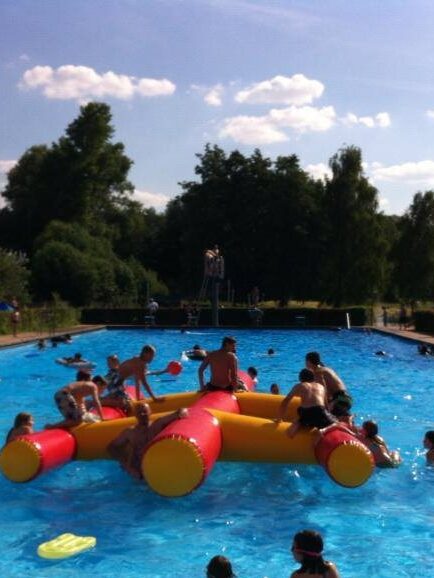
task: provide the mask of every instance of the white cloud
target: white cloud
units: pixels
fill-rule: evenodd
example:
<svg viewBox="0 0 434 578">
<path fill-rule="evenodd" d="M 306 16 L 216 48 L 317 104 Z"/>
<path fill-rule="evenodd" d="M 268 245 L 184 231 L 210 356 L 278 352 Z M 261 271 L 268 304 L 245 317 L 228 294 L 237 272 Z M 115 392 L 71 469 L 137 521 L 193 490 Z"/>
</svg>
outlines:
<svg viewBox="0 0 434 578">
<path fill-rule="evenodd" d="M 158 211 L 163 211 L 166 207 L 167 204 L 170 199 L 167 195 L 136 189 L 131 197 L 142 204 L 147 208 L 152 207 Z"/>
<path fill-rule="evenodd" d="M 434 119 L 434 110 L 428 110 L 427 109 L 426 114 L 429 118 Z"/>
<path fill-rule="evenodd" d="M 15 160 L 0 160 L 0 174 L 5 174 L 9 172 L 15 165 L 18 162 Z"/>
<path fill-rule="evenodd" d="M 237 116 L 225 120 L 222 128 L 218 135 L 223 138 L 231 138 L 236 142 L 248 145 L 270 144 L 285 141 L 289 139 L 286 134 L 278 129 L 266 116 L 261 117 L 243 116 Z"/>
<path fill-rule="evenodd" d="M 377 181 L 399 182 L 403 182 L 419 184 L 425 184 L 430 186 L 434 185 L 434 160 L 425 160 L 423 161 L 402 163 L 397 165 L 385 166 L 379 163 L 372 163 L 372 178 Z"/>
<path fill-rule="evenodd" d="M 302 74 L 296 74 L 291 77 L 278 75 L 271 79 L 254 84 L 248 88 L 240 91 L 235 96 L 235 100 L 240 103 L 259 104 L 281 104 L 298 105 L 309 104 L 315 99 L 320 97 L 324 90 L 324 85 L 319 81 L 309 79 Z"/>
<path fill-rule="evenodd" d="M 65 65 L 53 70 L 50 66 L 36 66 L 25 71 L 19 85 L 22 90 L 40 90 L 48 99 L 59 99 L 66 100 L 70 99 L 82 101 L 87 99 L 112 97 L 124 100 L 130 99 L 137 95 L 144 97 L 166 96 L 174 93 L 176 86 L 170 81 L 166 79 L 136 78 L 136 77 L 117 74 L 111 71 L 99 74 L 93 69 L 85 66 Z"/>
<path fill-rule="evenodd" d="M 310 164 L 305 167 L 304 170 L 311 175 L 314 179 L 318 180 L 322 180 L 324 181 L 326 177 L 331 178 L 332 176 L 332 172 L 329 166 L 324 163 L 319 163 L 317 164 Z"/>
<path fill-rule="evenodd" d="M 30 60 L 29 56 L 25 53 L 23 53 L 19 56 L 19 60 L 23 62 L 26 62 Z"/>
<path fill-rule="evenodd" d="M 341 121 L 348 126 L 362 125 L 368 128 L 377 128 L 375 127 L 384 128 L 391 126 L 391 121 L 389 113 L 385 112 L 381 112 L 374 116 L 376 117 L 368 116 L 359 117 L 353 113 L 348 113 Z"/>
<path fill-rule="evenodd" d="M 278 143 L 289 140 L 289 136 L 282 129 L 288 128 L 298 133 L 304 133 L 310 131 L 327 131 L 334 125 L 336 115 L 332 106 L 324 107 L 320 109 L 308 106 L 302 107 L 291 106 L 283 109 L 272 109 L 267 115 L 259 116 L 242 116 L 232 117 L 225 120 L 218 136 L 224 138 L 228 137 L 239 143 L 254 145 Z"/>
<path fill-rule="evenodd" d="M 292 106 L 284 109 L 272 109 L 268 115 L 271 121 L 281 127 L 291 128 L 297 132 L 302 133 L 310 131 L 327 131 L 332 127 L 335 121 L 336 115 L 333 107 L 329 106 L 321 108 L 317 108 L 308 106 L 300 107 Z"/>
<path fill-rule="evenodd" d="M 388 199 L 384 197 L 380 197 L 379 201 L 379 205 L 380 209 L 384 209 L 388 208 L 390 204 L 389 199 Z"/>
<path fill-rule="evenodd" d="M 224 89 L 220 83 L 209 89 L 204 96 L 204 100 L 208 105 L 218 107 L 222 105 L 222 97 Z"/>
</svg>

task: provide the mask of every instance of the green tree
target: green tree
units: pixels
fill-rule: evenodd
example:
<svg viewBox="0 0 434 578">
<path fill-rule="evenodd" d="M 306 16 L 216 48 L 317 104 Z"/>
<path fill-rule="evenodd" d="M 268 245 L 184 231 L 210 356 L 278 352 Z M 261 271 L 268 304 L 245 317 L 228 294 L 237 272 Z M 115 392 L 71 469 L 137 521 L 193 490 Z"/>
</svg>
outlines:
<svg viewBox="0 0 434 578">
<path fill-rule="evenodd" d="M 28 288 L 29 272 L 27 268 L 27 260 L 23 254 L 0 248 L 0 299 L 10 298 L 14 295 L 20 303 L 28 301 Z"/>
<path fill-rule="evenodd" d="M 434 191 L 418 192 L 414 197 L 411 205 L 399 222 L 398 226 L 400 234 L 393 251 L 393 256 L 395 264 L 394 279 L 398 287 L 400 297 L 409 299 L 432 300 L 434 296 Z"/>
<path fill-rule="evenodd" d="M 321 257 L 324 268 L 323 291 L 326 300 L 337 306 L 347 303 L 363 303 L 377 293 L 383 291 L 385 266 L 384 261 L 387 249 L 387 241 L 382 233 L 378 210 L 377 190 L 371 185 L 363 174 L 361 149 L 350 146 L 340 150 L 330 161 L 332 176 L 326 185 L 323 200 L 323 227 L 325 242 Z"/>
<path fill-rule="evenodd" d="M 26 151 L 17 164 L 9 173 L 6 187 L 2 194 L 6 200 L 6 207 L 3 211 L 1 221 L 10 220 L 8 230 L 14 233 L 11 243 L 30 252 L 34 240 L 51 220 L 78 221 L 89 224 L 104 220 L 106 212 L 111 210 L 124 200 L 132 190 L 132 184 L 126 179 L 132 162 L 124 153 L 124 144 L 111 142 L 114 130 L 111 124 L 111 113 L 108 105 L 101 103 L 91 103 L 80 108 L 80 115 L 67 128 L 64 136 L 50 146 L 35 146 Z"/>
</svg>

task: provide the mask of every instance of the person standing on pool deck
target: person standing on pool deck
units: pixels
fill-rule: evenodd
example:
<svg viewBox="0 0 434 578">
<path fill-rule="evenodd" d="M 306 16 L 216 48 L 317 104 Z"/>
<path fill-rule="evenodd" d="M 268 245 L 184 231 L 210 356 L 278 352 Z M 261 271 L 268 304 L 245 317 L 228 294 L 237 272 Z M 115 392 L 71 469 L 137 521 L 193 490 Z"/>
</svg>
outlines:
<svg viewBox="0 0 434 578">
<path fill-rule="evenodd" d="M 237 370 L 236 341 L 234 337 L 227 336 L 223 338 L 221 348 L 217 350 L 209 352 L 199 368 L 198 373 L 200 386 L 200 390 L 214 391 L 219 390 L 226 390 L 231 391 L 235 390 L 239 387 L 237 379 Z M 211 375 L 209 383 L 205 384 L 204 375 L 205 369 L 210 366 Z"/>
<path fill-rule="evenodd" d="M 306 354 L 306 368 L 313 372 L 316 381 L 323 384 L 326 388 L 328 405 L 332 414 L 333 412 L 333 407 L 335 403 L 345 404 L 348 410 L 352 408 L 352 398 L 348 393 L 345 385 L 343 382 L 333 369 L 324 366 L 321 361 L 319 352 L 310 352 Z"/>
<path fill-rule="evenodd" d="M 155 356 L 157 350 L 151 345 L 145 345 L 142 349 L 140 355 L 127 360 L 120 364 L 118 369 L 119 379 L 118 383 L 113 386 L 116 388 L 120 387 L 127 378 L 134 377 L 135 383 L 135 391 L 137 401 L 140 397 L 140 386 L 142 385 L 154 402 L 164 402 L 164 397 L 159 398 L 155 396 L 147 380 L 148 370 L 148 364 L 151 363 Z"/>
<path fill-rule="evenodd" d="M 318 532 L 311 530 L 304 530 L 294 535 L 291 550 L 295 560 L 301 564 L 300 568 L 292 573 L 290 578 L 341 578 L 335 565 L 331 562 L 324 560 L 322 555 L 323 549 L 323 541 L 322 537 Z"/>
<path fill-rule="evenodd" d="M 333 424 L 337 423 L 337 419 L 327 411 L 326 406 L 327 403 L 325 386 L 320 383 L 316 382 L 313 372 L 307 369 L 303 369 L 299 375 L 299 382 L 294 386 L 281 403 L 276 421 L 281 422 L 286 414 L 287 408 L 293 397 L 301 397 L 301 403 L 297 410 L 299 419 L 292 423 L 287 432 L 288 437 L 293 438 L 301 426 L 314 427 L 321 429 L 325 428 Z"/>
</svg>

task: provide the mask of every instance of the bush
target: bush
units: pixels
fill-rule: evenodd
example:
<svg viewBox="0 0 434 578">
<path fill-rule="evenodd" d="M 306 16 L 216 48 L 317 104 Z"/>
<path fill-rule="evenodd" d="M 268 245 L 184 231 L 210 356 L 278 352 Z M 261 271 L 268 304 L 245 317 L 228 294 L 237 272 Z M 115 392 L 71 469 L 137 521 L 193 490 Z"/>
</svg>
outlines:
<svg viewBox="0 0 434 578">
<path fill-rule="evenodd" d="M 79 324 L 81 315 L 81 311 L 65 304 L 60 304 L 56 306 L 44 308 L 23 308 L 20 310 L 21 316 L 21 320 L 18 328 L 18 332 L 25 332 L 29 331 L 47 333 L 69 328 Z M 10 318 L 10 312 L 0 312 L 0 334 L 12 334 Z"/>
</svg>

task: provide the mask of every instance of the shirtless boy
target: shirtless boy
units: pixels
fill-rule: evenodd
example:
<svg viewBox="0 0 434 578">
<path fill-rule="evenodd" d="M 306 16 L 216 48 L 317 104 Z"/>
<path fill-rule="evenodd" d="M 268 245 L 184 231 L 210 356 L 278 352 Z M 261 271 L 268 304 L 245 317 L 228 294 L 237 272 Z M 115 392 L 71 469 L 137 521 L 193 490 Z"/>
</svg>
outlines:
<svg viewBox="0 0 434 578">
<path fill-rule="evenodd" d="M 287 408 L 293 397 L 297 396 L 301 398 L 301 402 L 298 410 L 299 419 L 293 422 L 287 432 L 287 435 L 292 438 L 301 426 L 314 427 L 321 429 L 338 422 L 337 419 L 327 411 L 326 406 L 327 403 L 325 387 L 320 383 L 316 382 L 313 372 L 304 368 L 299 375 L 300 382 L 295 385 L 281 403 L 277 420 L 278 422 L 282 421 L 286 414 Z"/>
<path fill-rule="evenodd" d="M 119 461 L 121 465 L 129 474 L 138 479 L 142 478 L 141 465 L 142 456 L 146 447 L 164 428 L 177 419 L 188 418 L 188 409 L 181 408 L 169 415 L 159 418 L 150 425 L 150 417 L 152 413 L 150 406 L 146 403 L 141 403 L 136 406 L 137 425 L 129 428 L 120 433 L 118 437 L 110 443 L 107 449 L 110 455 L 115 459 Z"/>
<path fill-rule="evenodd" d="M 237 367 L 236 346 L 236 340 L 232 337 L 225 337 L 222 342 L 221 349 L 210 352 L 201 364 L 198 371 L 200 387 L 200 390 L 214 391 L 221 390 L 233 391 L 239 387 L 237 380 Z M 204 374 L 205 370 L 209 365 L 211 373 L 210 382 L 205 385 Z"/>
<path fill-rule="evenodd" d="M 148 364 L 151 363 L 155 356 L 156 352 L 155 348 L 150 345 L 145 345 L 142 349 L 140 355 L 127 360 L 120 364 L 117 370 L 119 377 L 118 381 L 112 386 L 116 389 L 120 390 L 124 388 L 124 381 L 130 377 L 134 377 L 135 383 L 135 392 L 137 401 L 140 397 L 140 386 L 142 385 L 154 402 L 164 402 L 164 397 L 158 398 L 155 396 L 147 380 L 146 376 L 152 373 L 152 372 L 148 372 Z M 155 374 L 159 372 L 153 372 Z"/>
<path fill-rule="evenodd" d="M 321 383 L 325 386 L 327 393 L 327 400 L 331 411 L 333 414 L 333 408 L 335 404 L 342 404 L 349 410 L 352 405 L 352 398 L 348 393 L 345 385 L 343 382 L 333 369 L 324 366 L 321 361 L 319 352 L 309 352 L 306 356 L 306 368 L 312 371 L 317 382 Z"/>
<path fill-rule="evenodd" d="M 60 422 L 53 424 L 47 424 L 44 429 L 64 428 L 68 428 L 76 426 L 83 422 L 91 422 L 98 421 L 98 417 L 87 412 L 85 399 L 90 396 L 101 421 L 104 420 L 99 396 L 107 386 L 107 382 L 100 376 L 95 376 L 92 381 L 79 381 L 73 382 L 56 392 L 54 399 L 57 406 L 64 419 Z"/>
</svg>

